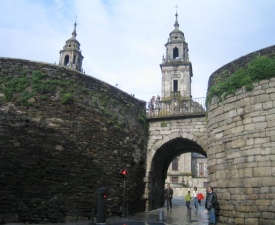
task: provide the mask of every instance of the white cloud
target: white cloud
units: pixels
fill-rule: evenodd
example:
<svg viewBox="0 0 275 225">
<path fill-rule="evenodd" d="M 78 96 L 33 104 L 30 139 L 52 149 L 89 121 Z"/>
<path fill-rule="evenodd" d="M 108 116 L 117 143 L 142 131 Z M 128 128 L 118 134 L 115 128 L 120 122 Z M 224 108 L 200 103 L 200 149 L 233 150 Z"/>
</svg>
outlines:
<svg viewBox="0 0 275 225">
<path fill-rule="evenodd" d="M 77 13 L 77 38 L 81 44 L 82 52 L 84 56 L 83 66 L 86 73 L 113 85 L 118 84 L 118 88 L 131 94 L 135 94 L 137 98 L 148 101 L 152 95 L 161 94 L 161 73 L 159 65 L 165 52 L 164 45 L 174 27 L 175 17 L 175 5 L 177 4 L 178 17 L 180 28 L 185 34 L 186 41 L 189 45 L 189 56 L 193 66 L 192 93 L 193 97 L 205 97 L 209 75 L 220 67 L 235 59 L 251 52 L 274 44 L 274 26 L 275 16 L 273 12 L 275 2 L 271 0 L 263 0 L 259 2 L 255 0 L 195 0 L 191 1 L 143 0 L 67 0 L 51 0 L 47 1 L 39 0 L 27 0 L 23 1 L 17 0 L 0 0 L 0 13 L 2 17 L 0 24 L 0 37 L 3 43 L 0 47 L 0 56 L 22 58 L 53 63 L 59 61 L 59 52 L 63 47 L 67 39 L 71 37 L 75 17 Z"/>
</svg>

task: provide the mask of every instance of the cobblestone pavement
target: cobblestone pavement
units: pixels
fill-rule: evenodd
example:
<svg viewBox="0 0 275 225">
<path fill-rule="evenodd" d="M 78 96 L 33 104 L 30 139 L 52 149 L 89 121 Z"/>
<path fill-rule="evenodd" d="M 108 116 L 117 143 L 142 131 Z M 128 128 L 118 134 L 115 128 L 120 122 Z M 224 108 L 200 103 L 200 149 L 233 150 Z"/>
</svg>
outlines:
<svg viewBox="0 0 275 225">
<path fill-rule="evenodd" d="M 102 224 L 111 225 L 185 225 L 189 224 L 196 225 L 204 225 L 208 224 L 208 216 L 204 212 L 204 201 L 197 211 L 192 204 L 190 205 L 192 206 L 191 213 L 191 222 L 187 213 L 187 209 L 183 200 L 183 197 L 175 197 L 173 201 L 173 208 L 169 210 L 166 209 L 166 207 L 154 210 L 148 212 L 138 213 L 134 215 L 129 215 L 126 217 L 113 217 L 107 218 L 106 223 L 98 223 L 98 225 L 104 225 Z M 47 225 L 96 225 L 96 218 L 93 224 L 92 221 L 82 221 L 66 223 L 53 223 Z M 10 223 L 6 225 L 25 225 L 27 224 L 21 223 Z M 224 225 L 226 224 L 217 223 L 217 225 Z"/>
<path fill-rule="evenodd" d="M 173 207 L 171 210 L 167 210 L 166 207 L 159 209 L 147 212 L 139 213 L 134 215 L 130 215 L 125 218 L 117 217 L 107 218 L 107 225 L 183 225 L 187 224 L 198 225 L 204 225 L 208 224 L 208 215 L 204 213 L 204 201 L 200 207 L 196 211 L 192 203 L 191 206 L 192 206 L 191 213 L 191 222 L 187 213 L 187 209 L 183 200 L 183 197 L 175 197 L 173 203 Z M 223 225 L 224 224 L 216 223 L 219 225 Z M 163 213 L 159 212 L 162 211 Z"/>
</svg>

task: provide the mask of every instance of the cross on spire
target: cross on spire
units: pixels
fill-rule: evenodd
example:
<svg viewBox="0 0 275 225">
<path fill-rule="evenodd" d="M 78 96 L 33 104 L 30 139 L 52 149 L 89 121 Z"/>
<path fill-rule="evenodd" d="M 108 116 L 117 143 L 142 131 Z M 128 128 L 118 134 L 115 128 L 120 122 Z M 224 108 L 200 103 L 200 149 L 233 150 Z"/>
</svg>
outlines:
<svg viewBox="0 0 275 225">
<path fill-rule="evenodd" d="M 77 36 L 76 31 L 77 21 L 76 23 L 77 17 L 77 13 L 75 17 L 74 29 L 72 35 L 72 37 L 76 38 L 75 37 Z"/>
<path fill-rule="evenodd" d="M 178 20 L 177 8 L 179 8 L 176 4 L 175 9 L 176 7 L 176 12 L 175 17 L 176 15 L 176 20 L 174 26 L 176 28 L 178 28 L 179 27 Z"/>
</svg>

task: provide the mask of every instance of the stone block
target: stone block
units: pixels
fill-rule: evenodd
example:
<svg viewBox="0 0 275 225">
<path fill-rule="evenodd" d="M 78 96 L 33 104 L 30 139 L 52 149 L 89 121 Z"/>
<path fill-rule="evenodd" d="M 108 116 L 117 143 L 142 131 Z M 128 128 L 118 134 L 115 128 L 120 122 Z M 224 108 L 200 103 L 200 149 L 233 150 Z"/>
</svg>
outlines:
<svg viewBox="0 0 275 225">
<path fill-rule="evenodd" d="M 248 114 L 255 111 L 255 109 L 254 105 L 247 105 L 244 109 L 245 113 Z"/>
<path fill-rule="evenodd" d="M 270 187 L 274 186 L 275 182 L 275 177 L 263 177 L 262 176 L 261 181 L 262 186 L 270 186 Z"/>
<path fill-rule="evenodd" d="M 243 124 L 251 124 L 252 122 L 252 118 L 251 117 L 247 117 L 243 119 Z"/>
<path fill-rule="evenodd" d="M 253 169 L 253 173 L 254 177 L 266 177 L 271 176 L 271 168 L 269 167 L 258 167 L 260 168 L 255 168 Z"/>
<path fill-rule="evenodd" d="M 257 200 L 258 199 L 258 195 L 256 194 L 249 194 L 251 195 L 247 195 L 246 198 L 248 200 Z"/>
<path fill-rule="evenodd" d="M 237 224 L 244 224 L 244 220 L 245 222 L 244 218 L 235 218 L 235 222 L 234 220 L 235 224 L 239 225 Z"/>
<path fill-rule="evenodd" d="M 242 124 L 241 126 L 237 126 L 232 128 L 232 134 L 237 135 L 235 134 L 240 133 L 244 131 L 244 127 Z"/>
<path fill-rule="evenodd" d="M 238 138 L 238 139 L 232 141 L 232 148 L 240 148 L 245 146 L 246 142 L 246 140 L 242 138 Z"/>
<path fill-rule="evenodd" d="M 263 161 L 258 162 L 258 166 L 261 167 L 270 167 L 271 169 L 272 165 L 272 161 L 267 161 L 272 159 L 271 158 L 270 155 L 265 155 L 263 156 L 262 157 Z"/>
<path fill-rule="evenodd" d="M 260 115 L 262 116 L 253 117 L 252 119 L 253 123 L 260 122 L 265 122 L 266 120 L 266 116 L 264 116 Z"/>
<path fill-rule="evenodd" d="M 242 168 L 244 169 L 239 169 L 238 172 L 239 178 L 250 177 L 254 176 L 253 175 L 253 171 L 252 168 Z"/>
<path fill-rule="evenodd" d="M 260 187 L 261 185 L 261 178 L 244 178 L 243 184 L 244 182 L 244 187 Z"/>
<path fill-rule="evenodd" d="M 4 214 L 3 217 L 2 221 L 0 222 L 5 223 L 13 223 L 18 221 L 18 214 L 14 213 L 6 213 L 8 214 Z"/>
<path fill-rule="evenodd" d="M 270 101 L 270 95 L 268 94 L 260 94 L 262 95 L 258 95 L 257 98 L 257 102 L 265 102 Z"/>
<path fill-rule="evenodd" d="M 222 179 L 223 179 L 227 176 L 225 176 L 225 171 L 223 170 L 220 170 L 216 171 L 215 175 L 217 180 Z"/>
<path fill-rule="evenodd" d="M 263 193 L 270 193 L 270 187 L 261 187 L 260 190 L 261 195 Z"/>
<path fill-rule="evenodd" d="M 237 111 L 234 109 L 228 112 L 228 117 L 232 118 L 233 117 L 237 116 Z"/>
<path fill-rule="evenodd" d="M 261 155 L 270 155 L 271 153 L 271 149 L 267 147 L 266 148 L 262 148 L 261 151 Z"/>
<path fill-rule="evenodd" d="M 275 220 L 271 220 L 265 219 L 260 218 L 259 220 L 259 224 L 262 225 L 275 225 Z"/>
<path fill-rule="evenodd" d="M 239 187 L 240 188 L 244 186 L 244 180 L 242 179 L 230 179 L 228 183 L 228 187 Z"/>
<path fill-rule="evenodd" d="M 266 137 L 262 138 L 255 138 L 254 142 L 256 143 L 254 144 L 261 144 L 270 142 L 270 138 Z"/>
<path fill-rule="evenodd" d="M 273 102 L 271 101 L 267 101 L 269 102 L 264 102 L 263 105 L 263 110 L 267 110 L 273 108 L 274 106 L 273 107 Z"/>
<path fill-rule="evenodd" d="M 269 206 L 271 204 L 271 200 L 256 200 L 256 204 L 258 207 L 261 206 Z"/>
<path fill-rule="evenodd" d="M 251 123 L 250 124 L 246 124 L 244 127 L 245 132 L 246 131 L 250 131 L 253 130 L 254 132 L 255 128 L 255 124 Z"/>
<path fill-rule="evenodd" d="M 239 218 L 246 218 L 248 214 L 248 213 L 243 212 L 239 212 L 237 211 L 236 217 Z"/>
<path fill-rule="evenodd" d="M 266 129 L 267 127 L 267 122 L 258 122 L 254 123 L 255 125 L 255 129 L 258 130 Z"/>
<path fill-rule="evenodd" d="M 264 211 L 268 211 L 269 210 L 269 206 L 267 205 L 258 205 L 258 211 L 263 212 Z"/>
<path fill-rule="evenodd" d="M 250 212 L 251 211 L 251 207 L 249 206 L 244 206 L 240 205 L 236 207 L 236 210 L 240 212 Z"/>
<path fill-rule="evenodd" d="M 245 218 L 245 223 L 243 224 L 248 225 L 259 225 L 259 223 L 258 218 Z"/>
<path fill-rule="evenodd" d="M 275 219 L 275 213 L 273 212 L 263 212 L 262 214 L 262 218 L 267 219 L 273 219 L 271 220 Z"/>
</svg>

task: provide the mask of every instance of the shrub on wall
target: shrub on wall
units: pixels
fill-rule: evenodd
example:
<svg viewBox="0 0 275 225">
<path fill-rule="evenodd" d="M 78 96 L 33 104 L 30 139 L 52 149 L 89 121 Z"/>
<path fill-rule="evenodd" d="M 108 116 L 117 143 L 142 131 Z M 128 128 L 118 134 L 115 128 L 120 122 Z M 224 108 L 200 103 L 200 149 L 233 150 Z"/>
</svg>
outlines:
<svg viewBox="0 0 275 225">
<path fill-rule="evenodd" d="M 220 99 L 224 98 L 230 94 L 234 94 L 236 90 L 244 86 L 248 92 L 253 89 L 253 83 L 258 82 L 265 79 L 269 79 L 275 76 L 275 56 L 271 57 L 265 56 L 257 56 L 250 61 L 245 68 L 240 68 L 236 69 L 234 73 L 230 75 L 228 71 L 224 71 L 216 77 L 212 85 L 209 89 L 207 95 L 207 102 L 210 102 L 213 97 L 216 96 Z"/>
</svg>

